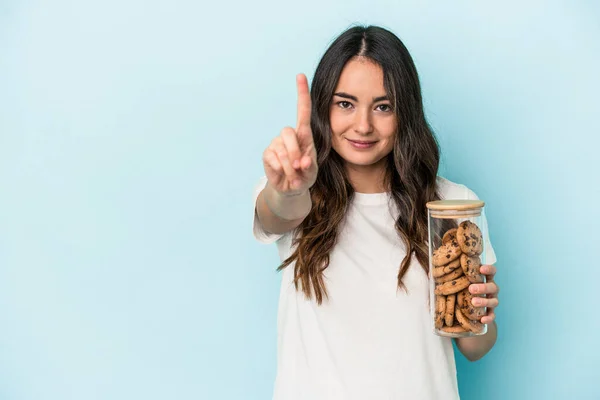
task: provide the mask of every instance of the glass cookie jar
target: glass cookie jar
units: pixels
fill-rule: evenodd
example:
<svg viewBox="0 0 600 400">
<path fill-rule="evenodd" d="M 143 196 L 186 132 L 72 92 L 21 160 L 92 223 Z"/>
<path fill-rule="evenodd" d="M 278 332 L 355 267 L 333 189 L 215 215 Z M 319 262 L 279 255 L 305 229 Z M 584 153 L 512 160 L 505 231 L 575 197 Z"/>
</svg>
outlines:
<svg viewBox="0 0 600 400">
<path fill-rule="evenodd" d="M 482 261 L 486 259 L 486 246 L 488 234 L 484 211 L 484 202 L 480 200 L 440 200 L 427 203 L 428 215 L 429 278 L 430 290 L 430 312 L 433 319 L 434 333 L 440 336 L 453 337 L 466 337 L 487 334 L 487 325 L 480 322 L 481 317 L 487 313 L 486 307 L 476 307 L 471 303 L 474 296 L 486 296 L 484 295 L 474 295 L 469 292 L 469 285 L 476 283 L 484 283 L 487 277 L 479 272 Z"/>
</svg>

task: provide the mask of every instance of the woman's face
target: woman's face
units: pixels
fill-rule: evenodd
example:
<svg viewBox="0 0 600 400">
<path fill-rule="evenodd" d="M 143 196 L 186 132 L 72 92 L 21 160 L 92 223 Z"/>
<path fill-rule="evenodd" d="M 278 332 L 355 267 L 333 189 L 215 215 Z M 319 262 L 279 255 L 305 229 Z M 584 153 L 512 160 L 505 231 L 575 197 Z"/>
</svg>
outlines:
<svg viewBox="0 0 600 400">
<path fill-rule="evenodd" d="M 343 69 L 337 86 L 335 90 L 330 109 L 330 123 L 332 131 L 332 147 L 346 162 L 348 167 L 355 169 L 371 168 L 383 165 L 385 157 L 392 151 L 397 127 L 397 118 L 392 108 L 391 101 L 387 97 L 384 85 L 382 68 L 370 60 L 363 57 L 350 60 Z"/>
</svg>

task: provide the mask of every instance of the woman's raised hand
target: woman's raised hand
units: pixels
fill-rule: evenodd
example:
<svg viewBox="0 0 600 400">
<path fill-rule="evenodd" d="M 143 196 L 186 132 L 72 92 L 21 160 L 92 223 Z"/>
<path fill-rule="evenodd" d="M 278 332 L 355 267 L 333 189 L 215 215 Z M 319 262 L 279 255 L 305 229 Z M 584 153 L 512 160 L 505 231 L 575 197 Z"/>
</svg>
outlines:
<svg viewBox="0 0 600 400">
<path fill-rule="evenodd" d="M 268 183 L 274 190 L 285 196 L 293 196 L 303 194 L 313 185 L 316 180 L 318 170 L 316 154 L 310 122 L 311 116 L 311 102 L 307 79 L 304 74 L 299 74 L 296 79 L 297 83 L 298 98 L 297 121 L 296 129 L 285 127 L 281 132 L 271 143 L 263 153 L 263 164 Z"/>
</svg>

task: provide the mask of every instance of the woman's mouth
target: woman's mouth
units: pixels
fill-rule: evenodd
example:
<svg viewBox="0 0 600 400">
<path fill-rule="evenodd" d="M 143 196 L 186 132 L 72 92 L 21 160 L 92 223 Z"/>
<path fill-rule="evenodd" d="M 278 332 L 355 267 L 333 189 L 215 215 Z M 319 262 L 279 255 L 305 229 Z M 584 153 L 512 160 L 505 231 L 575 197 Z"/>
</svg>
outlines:
<svg viewBox="0 0 600 400">
<path fill-rule="evenodd" d="M 346 139 L 354 148 L 359 149 L 367 149 L 372 147 L 377 143 L 376 141 L 372 141 L 356 140 Z"/>
</svg>

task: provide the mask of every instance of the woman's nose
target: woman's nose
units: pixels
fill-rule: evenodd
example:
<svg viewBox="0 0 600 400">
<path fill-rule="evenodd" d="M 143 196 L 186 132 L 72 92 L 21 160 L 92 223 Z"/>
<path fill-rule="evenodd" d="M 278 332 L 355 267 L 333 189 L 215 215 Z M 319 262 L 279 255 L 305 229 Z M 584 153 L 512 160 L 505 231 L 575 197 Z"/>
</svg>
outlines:
<svg viewBox="0 0 600 400">
<path fill-rule="evenodd" d="M 354 128 L 355 132 L 359 134 L 364 135 L 371 133 L 373 130 L 371 119 L 370 110 L 359 110 L 355 115 Z"/>
</svg>

